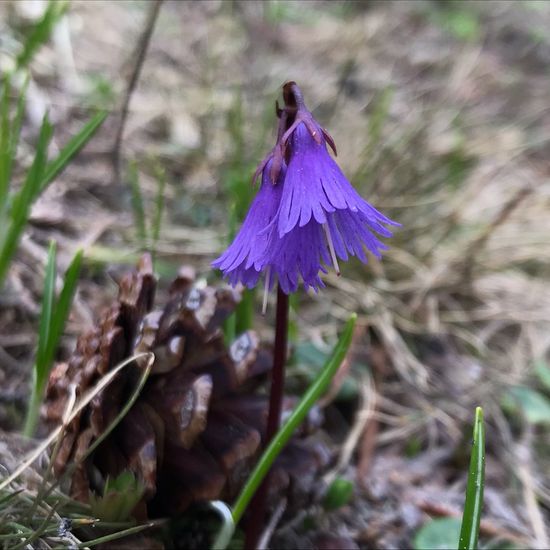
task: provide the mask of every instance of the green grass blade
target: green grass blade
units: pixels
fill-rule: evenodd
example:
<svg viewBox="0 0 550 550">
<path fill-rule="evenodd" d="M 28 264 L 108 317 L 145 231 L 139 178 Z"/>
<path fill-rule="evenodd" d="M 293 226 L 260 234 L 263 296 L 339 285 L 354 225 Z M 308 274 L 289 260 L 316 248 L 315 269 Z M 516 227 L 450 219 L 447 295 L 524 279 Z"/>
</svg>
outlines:
<svg viewBox="0 0 550 550">
<path fill-rule="evenodd" d="M 53 161 L 49 163 L 45 171 L 41 187 L 41 191 L 65 168 L 70 161 L 84 146 L 93 136 L 103 123 L 106 118 L 108 113 L 104 110 L 95 114 L 81 129 L 76 135 L 72 137 Z"/>
<path fill-rule="evenodd" d="M 54 308 L 51 320 L 51 328 L 45 355 L 43 358 L 46 369 L 41 373 L 44 377 L 40 382 L 44 385 L 49 373 L 52 362 L 70 312 L 79 277 L 83 254 L 83 250 L 78 250 L 66 271 L 64 278 L 63 287 Z"/>
<path fill-rule="evenodd" d="M 41 398 L 40 385 L 41 376 L 40 371 L 43 367 L 44 358 L 50 336 L 51 322 L 53 312 L 55 295 L 56 265 L 56 243 L 52 241 L 49 248 L 44 284 L 42 304 L 39 327 L 39 332 L 38 347 L 32 376 L 31 395 L 24 428 L 23 432 L 27 436 L 31 437 L 35 432 L 38 417 Z"/>
<path fill-rule="evenodd" d="M 151 230 L 152 247 L 153 255 L 154 255 L 160 236 L 160 232 L 162 224 L 162 218 L 165 204 L 164 195 L 166 183 L 166 178 L 164 170 L 159 166 L 155 166 L 155 173 L 157 181 L 157 191 L 155 199 L 155 206 Z"/>
<path fill-rule="evenodd" d="M 483 417 L 483 411 L 481 407 L 476 407 L 473 437 L 473 445 L 468 477 L 465 503 L 459 542 L 458 546 L 459 550 L 473 550 L 477 548 L 481 515 L 483 503 L 484 477 L 485 473 L 485 435 Z"/>
<path fill-rule="evenodd" d="M 20 136 L 20 134 L 26 101 L 26 95 L 30 79 L 31 78 L 27 75 L 20 93 L 18 100 L 11 133 L 11 141 L 10 145 L 12 153 L 12 161 L 15 160 L 15 156 Z"/>
<path fill-rule="evenodd" d="M 16 156 L 22 120 L 24 112 L 26 94 L 29 78 L 27 77 L 18 98 L 15 116 L 12 122 L 10 119 L 10 103 L 11 81 L 10 76 L 6 75 L 4 79 L 0 101 L 0 221 L 5 220 L 6 213 L 9 201 L 9 192 L 12 169 Z"/>
<path fill-rule="evenodd" d="M 40 185 L 46 165 L 47 153 L 52 134 L 52 128 L 46 115 L 43 120 L 37 145 L 34 161 L 21 188 L 13 198 L 9 212 L 3 221 L 3 231 L 0 235 L 0 287 L 2 283 L 22 233 L 27 223 L 31 206 L 40 191 Z"/>
<path fill-rule="evenodd" d="M 11 156 L 11 128 L 9 112 L 10 80 L 9 75 L 4 77 L 2 89 L 2 96 L 0 99 L 0 215 L 2 214 L 8 199 L 9 183 L 9 167 L 12 161 Z M 1 215 L 0 220 L 4 220 Z"/>
<path fill-rule="evenodd" d="M 0 235 L 0 286 L 1 286 L 21 235 L 27 223 L 31 205 L 41 192 L 67 165 L 74 156 L 89 140 L 99 128 L 107 116 L 107 112 L 100 112 L 93 116 L 84 126 L 77 135 L 72 138 L 53 161 L 46 165 L 48 145 L 51 139 L 53 129 L 46 116 L 43 122 L 38 140 L 34 162 L 20 191 L 13 197 L 9 214 L 0 218 L 4 230 Z"/>
<path fill-rule="evenodd" d="M 33 436 L 38 420 L 40 406 L 46 384 L 53 362 L 56 351 L 68 317 L 77 285 L 82 259 L 82 250 L 77 252 L 65 274 L 63 287 L 57 301 L 55 301 L 56 260 L 55 243 L 51 242 L 44 286 L 44 294 L 39 331 L 39 339 L 31 390 L 31 397 L 24 429 L 24 435 Z"/>
<path fill-rule="evenodd" d="M 55 295 L 55 286 L 57 270 L 56 269 L 56 242 L 51 240 L 49 248 L 45 275 L 41 313 L 40 317 L 38 347 L 36 355 L 36 366 L 37 372 L 43 363 L 47 352 L 47 348 L 50 338 L 50 333 L 52 325 L 52 318 L 54 309 Z"/>
<path fill-rule="evenodd" d="M 9 202 L 8 197 L 13 164 L 16 159 L 17 151 L 25 105 L 26 96 L 29 80 L 28 75 L 18 98 L 15 116 L 11 125 L 7 122 L 10 127 L 4 139 L 0 140 L 2 144 L 5 143 L 6 147 L 0 154 L 5 154 L 5 163 L 3 167 L 1 179 L 3 180 L 0 184 L 0 220 L 3 220 L 9 206 Z M 8 112 L 5 119 L 9 119 Z M 2 149 L 4 145 L 0 145 Z"/>
<path fill-rule="evenodd" d="M 129 164 L 128 175 L 128 179 L 130 184 L 131 194 L 131 203 L 136 230 L 137 237 L 143 247 L 145 247 L 147 236 L 144 203 L 139 183 L 139 178 L 136 164 L 133 162 Z"/>
<path fill-rule="evenodd" d="M 32 28 L 28 34 L 23 47 L 16 60 L 17 70 L 28 65 L 39 48 L 45 44 L 49 39 L 55 26 L 64 14 L 68 6 L 68 2 L 50 0 L 46 10 L 42 17 Z"/>
<path fill-rule="evenodd" d="M 346 325 L 338 342 L 315 382 L 309 388 L 297 406 L 266 449 L 242 490 L 234 505 L 232 513 L 234 523 L 238 524 L 248 504 L 259 486 L 269 471 L 274 461 L 294 432 L 304 419 L 311 408 L 326 390 L 329 384 L 345 357 L 351 343 L 352 335 L 356 320 L 356 314 L 352 314 Z"/>
</svg>

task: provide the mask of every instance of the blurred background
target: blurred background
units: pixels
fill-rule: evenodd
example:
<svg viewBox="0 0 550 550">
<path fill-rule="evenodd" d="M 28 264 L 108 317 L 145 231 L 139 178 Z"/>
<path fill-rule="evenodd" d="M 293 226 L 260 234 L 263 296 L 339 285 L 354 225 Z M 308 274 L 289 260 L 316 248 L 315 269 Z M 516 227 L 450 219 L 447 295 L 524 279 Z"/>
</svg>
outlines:
<svg viewBox="0 0 550 550">
<path fill-rule="evenodd" d="M 483 406 L 487 421 L 487 475 L 482 536 L 485 545 L 548 548 L 550 497 L 550 352 L 550 111 L 548 78 L 550 66 L 550 2 L 388 1 L 340 2 L 251 1 L 163 2 L 142 59 L 139 54 L 153 1 L 74 1 L 51 22 L 51 38 L 33 55 L 16 175 L 29 165 L 42 117 L 47 110 L 55 128 L 52 150 L 58 149 L 97 108 L 112 113 L 92 141 L 35 203 L 28 227 L 0 297 L 1 428 L 18 430 L 27 397 L 48 240 L 58 240 L 60 269 L 65 269 L 77 248 L 85 248 L 85 267 L 63 345 L 66 352 L 116 294 L 116 279 L 147 249 L 154 249 L 158 275 L 169 279 L 182 264 L 191 264 L 211 283 L 219 278 L 208 266 L 236 231 L 252 196 L 251 174 L 275 140 L 274 104 L 286 79 L 297 81 L 314 116 L 334 136 L 339 164 L 361 195 L 401 225 L 382 261 L 346 263 L 339 278 L 329 273 L 322 293 L 295 295 L 291 317 L 295 355 L 288 386 L 293 393 L 314 377 L 350 312 L 360 315 L 353 364 L 345 382 L 335 389 L 339 407 L 328 420 L 332 440 L 344 450 L 355 499 L 323 520 L 327 529 L 345 530 L 363 548 L 446 545 L 445 536 L 460 524 L 475 405 Z M 30 27 L 44 16 L 47 2 L 20 0 L 0 3 L 0 70 L 13 68 Z M 271 339 L 272 304 L 267 317 L 256 320 L 263 338 Z M 127 118 L 120 117 L 127 99 Z"/>
</svg>

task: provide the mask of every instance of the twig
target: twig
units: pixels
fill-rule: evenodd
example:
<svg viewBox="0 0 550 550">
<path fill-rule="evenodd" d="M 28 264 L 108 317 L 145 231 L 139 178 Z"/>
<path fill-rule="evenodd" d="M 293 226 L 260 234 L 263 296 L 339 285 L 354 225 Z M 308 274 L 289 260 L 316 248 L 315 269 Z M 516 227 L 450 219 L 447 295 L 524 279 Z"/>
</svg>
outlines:
<svg viewBox="0 0 550 550">
<path fill-rule="evenodd" d="M 499 226 L 503 225 L 510 216 L 534 190 L 531 186 L 526 186 L 521 188 L 504 204 L 490 224 L 486 227 L 484 231 L 471 242 L 461 256 L 463 261 L 465 280 L 471 280 L 472 271 L 480 252 L 485 246 L 489 238 Z"/>
<path fill-rule="evenodd" d="M 284 498 L 279 504 L 272 515 L 267 526 L 264 531 L 258 543 L 258 550 L 267 550 L 269 542 L 286 508 L 287 502 Z"/>
<path fill-rule="evenodd" d="M 354 423 L 346 439 L 342 445 L 339 458 L 336 466 L 323 477 L 323 481 L 327 486 L 335 479 L 339 472 L 346 468 L 349 464 L 352 456 L 375 410 L 376 395 L 370 375 L 366 375 L 362 381 L 361 388 L 361 399 L 362 403 L 354 421 Z"/>
<path fill-rule="evenodd" d="M 359 454 L 357 468 L 357 476 L 359 483 L 363 485 L 367 477 L 374 453 L 376 447 L 380 424 L 373 414 L 371 418 L 367 423 L 362 436 L 358 451 Z M 376 399 L 373 408 L 374 412 L 376 409 Z M 376 389 L 374 392 L 374 396 L 376 396 Z"/>
<path fill-rule="evenodd" d="M 115 180 L 115 184 L 120 184 L 122 168 L 121 163 L 121 145 L 131 97 L 134 91 L 139 78 L 151 37 L 158 15 L 163 0 L 154 0 L 151 4 L 142 33 L 139 38 L 131 58 L 133 60 L 132 69 L 122 101 L 118 126 L 113 147 L 113 167 Z"/>
</svg>

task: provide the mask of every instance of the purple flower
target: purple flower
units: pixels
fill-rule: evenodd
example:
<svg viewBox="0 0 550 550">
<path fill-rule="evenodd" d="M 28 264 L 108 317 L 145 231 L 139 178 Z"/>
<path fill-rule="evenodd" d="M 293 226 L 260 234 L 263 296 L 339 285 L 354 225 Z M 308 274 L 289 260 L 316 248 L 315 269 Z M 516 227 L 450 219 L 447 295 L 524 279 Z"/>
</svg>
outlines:
<svg viewBox="0 0 550 550">
<path fill-rule="evenodd" d="M 221 270 L 233 286 L 240 283 L 250 288 L 256 285 L 259 277 L 266 264 L 265 253 L 272 231 L 266 230 L 271 226 L 279 207 L 282 191 L 285 171 L 283 166 L 278 176 L 276 184 L 271 183 L 271 172 L 272 162 L 270 159 L 263 168 L 260 188 L 252 203 L 240 230 L 231 244 L 223 254 L 213 262 L 212 266 Z"/>
<path fill-rule="evenodd" d="M 279 239 L 275 230 L 271 234 L 263 262 L 268 266 L 270 279 L 269 287 L 276 279 L 286 294 L 296 291 L 301 278 L 305 289 L 311 288 L 316 291 L 321 287 L 325 286 L 320 277 L 320 271 L 326 273 L 323 263 L 329 265 L 331 261 L 322 227 L 313 220 L 303 227 L 297 227 L 291 232 Z"/>
<path fill-rule="evenodd" d="M 325 266 L 332 265 L 339 274 L 338 259 L 346 261 L 350 255 L 357 256 L 363 263 L 367 262 L 366 249 L 379 258 L 386 247 L 375 234 L 386 237 L 393 235 L 384 225 L 399 225 L 380 213 L 355 191 L 327 150 L 327 141 L 336 154 L 334 143 L 328 133 L 323 130 L 306 108 L 296 86 L 292 95 L 285 96 L 286 109 L 280 112 L 279 140 L 275 148 L 261 164 L 257 172 L 262 174 L 261 186 L 239 233 L 229 248 L 213 265 L 220 268 L 233 286 L 239 282 L 249 287 L 255 286 L 262 272 L 266 273 L 266 290 L 277 281 L 285 293 L 295 292 L 301 280 L 305 288 L 317 290 L 324 286 L 319 273 L 327 273 Z M 294 121 L 287 130 L 284 126 L 289 119 Z M 294 84 L 290 82 L 285 88 L 286 93 Z"/>
<path fill-rule="evenodd" d="M 299 120 L 290 130 L 288 147 L 290 154 L 277 220 L 278 237 L 282 240 L 275 246 L 278 251 L 284 241 L 288 247 L 299 245 L 302 228 L 307 229 L 312 236 L 315 228 L 315 236 L 311 241 L 310 247 L 316 246 L 316 251 L 309 251 L 303 269 L 298 268 L 306 285 L 317 289 L 318 276 L 310 278 L 313 254 L 318 260 L 317 273 L 321 268 L 320 261 L 330 264 L 339 272 L 337 257 L 346 262 L 348 254 L 356 256 L 363 262 L 367 262 L 365 248 L 378 258 L 387 247 L 377 239 L 374 233 L 389 238 L 392 234 L 384 225 L 399 225 L 382 214 L 360 197 L 327 151 L 325 133 L 312 118 L 306 122 Z M 296 258 L 291 254 L 274 253 L 273 261 L 279 273 L 294 273 L 297 268 Z M 326 261 L 328 251 L 331 260 Z"/>
</svg>

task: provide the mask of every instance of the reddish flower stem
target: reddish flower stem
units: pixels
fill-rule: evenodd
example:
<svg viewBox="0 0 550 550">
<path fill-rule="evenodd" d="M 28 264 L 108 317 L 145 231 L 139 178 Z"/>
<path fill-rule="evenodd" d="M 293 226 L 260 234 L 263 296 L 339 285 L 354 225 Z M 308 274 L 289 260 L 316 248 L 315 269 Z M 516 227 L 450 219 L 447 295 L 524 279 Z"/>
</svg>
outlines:
<svg viewBox="0 0 550 550">
<path fill-rule="evenodd" d="M 269 408 L 265 438 L 263 445 L 264 450 L 279 429 L 281 416 L 284 391 L 285 368 L 287 348 L 289 301 L 288 295 L 284 293 L 278 284 L 277 297 L 275 337 L 273 366 L 270 393 Z M 269 473 L 253 498 L 249 506 L 250 514 L 247 522 L 244 546 L 245 550 L 256 550 L 265 522 L 266 509 L 270 478 Z M 285 102 L 285 109 L 280 110 L 276 104 L 276 111 L 279 118 L 277 144 L 281 143 L 282 137 L 294 121 L 296 107 L 304 104 L 300 89 L 294 82 L 289 82 L 283 88 L 283 98 Z"/>
<path fill-rule="evenodd" d="M 287 351 L 288 320 L 289 308 L 289 300 L 288 295 L 283 292 L 280 286 L 278 286 L 277 295 L 276 318 L 276 324 L 274 357 L 270 395 L 269 411 L 267 424 L 265 445 L 266 447 L 279 429 L 284 389 L 285 367 Z"/>
<path fill-rule="evenodd" d="M 284 391 L 285 369 L 287 347 L 289 300 L 288 295 L 283 292 L 279 285 L 277 292 L 276 321 L 274 355 L 270 392 L 269 409 L 265 439 L 263 443 L 265 449 L 279 429 L 281 416 Z M 252 550 L 256 548 L 265 523 L 266 504 L 269 487 L 269 474 L 258 490 L 251 503 L 249 508 L 251 512 L 247 523 L 244 550 Z"/>
</svg>

